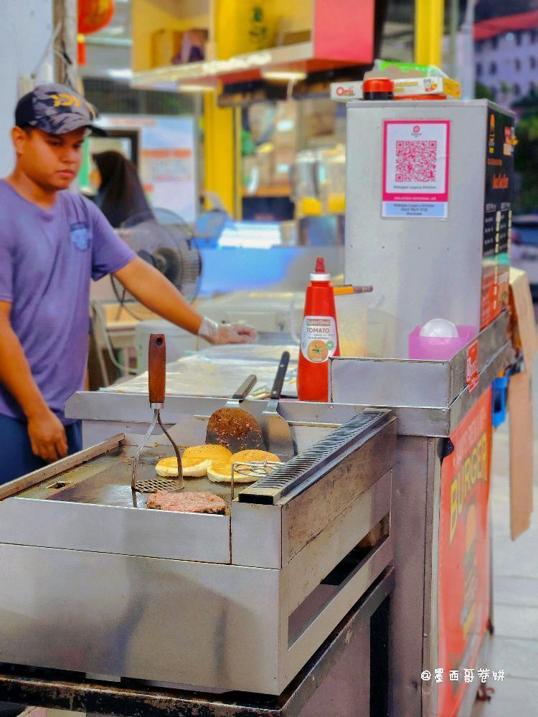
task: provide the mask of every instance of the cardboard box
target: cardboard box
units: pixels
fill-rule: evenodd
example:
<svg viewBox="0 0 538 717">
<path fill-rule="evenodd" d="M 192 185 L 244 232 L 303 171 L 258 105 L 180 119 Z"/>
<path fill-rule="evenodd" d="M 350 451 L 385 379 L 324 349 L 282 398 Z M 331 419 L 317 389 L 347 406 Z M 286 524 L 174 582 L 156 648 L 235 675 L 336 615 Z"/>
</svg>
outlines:
<svg viewBox="0 0 538 717">
<path fill-rule="evenodd" d="M 508 400 L 509 419 L 510 473 L 510 527 L 513 541 L 529 528 L 533 509 L 533 483 L 534 463 L 533 448 L 534 444 L 532 398 L 532 372 L 537 343 L 536 328 L 531 293 L 526 273 L 512 268 L 510 272 L 510 297 L 512 328 L 512 342 L 523 358 L 523 371 L 510 377 Z"/>
</svg>

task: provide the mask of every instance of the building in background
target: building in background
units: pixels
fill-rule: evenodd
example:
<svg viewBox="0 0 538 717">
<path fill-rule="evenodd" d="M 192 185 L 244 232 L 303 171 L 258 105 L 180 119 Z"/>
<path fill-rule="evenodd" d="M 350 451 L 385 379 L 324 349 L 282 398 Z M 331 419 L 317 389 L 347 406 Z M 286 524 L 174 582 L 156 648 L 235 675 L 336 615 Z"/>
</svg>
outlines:
<svg viewBox="0 0 538 717">
<path fill-rule="evenodd" d="M 538 92 L 538 9 L 533 11 L 497 17 L 477 22 L 474 29 L 475 45 L 475 68 L 477 82 L 485 88 L 493 99 L 505 106 L 511 106 L 527 96 Z M 506 9 L 510 7 L 507 2 Z"/>
</svg>

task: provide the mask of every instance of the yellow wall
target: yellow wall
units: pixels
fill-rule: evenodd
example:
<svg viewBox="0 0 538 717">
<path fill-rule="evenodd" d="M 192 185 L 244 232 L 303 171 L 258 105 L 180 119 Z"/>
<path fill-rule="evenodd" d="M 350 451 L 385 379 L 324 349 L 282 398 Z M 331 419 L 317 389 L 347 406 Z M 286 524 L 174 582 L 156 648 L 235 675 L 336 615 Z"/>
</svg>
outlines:
<svg viewBox="0 0 538 717">
<path fill-rule="evenodd" d="M 239 149 L 236 138 L 233 108 L 218 108 L 216 96 L 212 93 L 204 96 L 204 190 L 214 192 L 219 196 L 231 216 L 238 217 L 237 200 L 239 193 L 239 186 L 237 186 L 237 174 L 239 166 Z"/>
<path fill-rule="evenodd" d="M 135 72 L 152 68 L 152 35 L 155 31 L 163 29 L 181 31 L 192 28 L 209 28 L 209 18 L 210 0 L 132 0 L 132 38 L 133 42 L 132 59 L 132 65 Z"/>
<path fill-rule="evenodd" d="M 276 34 L 280 27 L 285 33 L 312 29 L 314 0 L 297 0 L 290 2 L 290 0 L 215 0 L 215 19 L 217 54 L 220 59 L 225 59 L 235 55 L 254 51 L 258 48 L 252 46 L 249 36 L 249 24 L 253 6 L 263 4 L 264 11 L 271 41 L 270 45 L 276 44 Z"/>
</svg>

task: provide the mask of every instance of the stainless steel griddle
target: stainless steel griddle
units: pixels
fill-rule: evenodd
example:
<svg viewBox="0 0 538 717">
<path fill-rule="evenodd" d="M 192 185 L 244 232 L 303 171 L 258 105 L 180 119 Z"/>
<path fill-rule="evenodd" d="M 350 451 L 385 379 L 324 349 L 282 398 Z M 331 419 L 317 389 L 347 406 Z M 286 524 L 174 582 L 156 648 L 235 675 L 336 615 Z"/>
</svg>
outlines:
<svg viewBox="0 0 538 717">
<path fill-rule="evenodd" d="M 122 433 L 57 464 L 5 485 L 0 491 L 0 662 L 79 672 L 109 680 L 130 678 L 154 684 L 218 691 L 236 690 L 279 695 L 391 562 L 390 498 L 397 420 L 387 410 L 343 411 L 333 410 L 331 425 L 312 418 L 301 425 L 298 456 L 250 486 L 238 486 L 235 500 L 231 500 L 229 486 L 198 479 L 185 479 L 186 489 L 209 490 L 228 499 L 227 515 L 175 513 L 146 509 L 144 494 L 133 503 L 129 471 L 137 442 Z M 152 476 L 155 462 L 170 451 L 165 438 L 156 434 L 140 465 L 141 479 Z M 187 435 L 193 416 L 174 428 L 175 435 Z"/>
</svg>

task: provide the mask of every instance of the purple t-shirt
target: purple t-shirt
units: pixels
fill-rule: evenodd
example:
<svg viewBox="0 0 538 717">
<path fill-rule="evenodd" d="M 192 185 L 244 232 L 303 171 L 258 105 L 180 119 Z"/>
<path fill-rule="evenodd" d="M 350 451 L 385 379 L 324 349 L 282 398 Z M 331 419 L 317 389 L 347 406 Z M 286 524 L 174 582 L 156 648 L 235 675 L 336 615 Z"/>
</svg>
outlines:
<svg viewBox="0 0 538 717">
<path fill-rule="evenodd" d="M 11 301 L 11 324 L 21 343 L 36 382 L 50 408 L 65 422 L 64 409 L 66 400 L 82 387 L 88 351 L 90 277 L 96 280 L 123 267 L 136 255 L 116 234 L 100 210 L 85 198 L 67 191 L 58 192 L 54 207 L 49 210 L 42 209 L 22 197 L 5 180 L 0 180 L 0 301 Z M 0 414 L 22 418 L 23 413 L 11 394 L 0 383 Z"/>
</svg>

